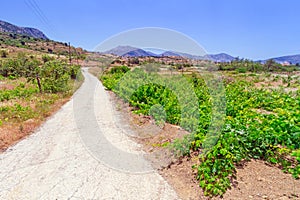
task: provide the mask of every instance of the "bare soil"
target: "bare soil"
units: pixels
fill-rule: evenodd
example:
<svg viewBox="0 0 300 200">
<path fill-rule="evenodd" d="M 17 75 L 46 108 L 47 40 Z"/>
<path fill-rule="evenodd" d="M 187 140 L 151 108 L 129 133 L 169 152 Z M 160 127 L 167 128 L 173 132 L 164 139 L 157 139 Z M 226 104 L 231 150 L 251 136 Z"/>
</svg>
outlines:
<svg viewBox="0 0 300 200">
<path fill-rule="evenodd" d="M 48 112 L 43 114 L 43 115 L 38 118 L 32 119 L 22 122 L 17 122 L 7 123 L 3 124 L 0 128 L 0 153 L 4 151 L 8 148 L 32 133 L 45 121 L 46 121 L 48 117 L 52 115 L 60 109 L 62 105 L 63 105 L 72 97 L 65 97 L 65 98 L 57 100 L 54 104 L 51 105 L 51 107 Z"/>
<path fill-rule="evenodd" d="M 183 200 L 209 199 L 211 198 L 205 196 L 196 179 L 197 171 L 191 167 L 199 163 L 198 155 L 194 152 L 190 157 L 179 158 L 173 155 L 170 149 L 164 146 L 188 133 L 179 127 L 167 123 L 162 126 L 157 126 L 152 118 L 148 116 L 134 114 L 131 112 L 135 109 L 122 101 L 112 92 L 108 91 L 113 102 L 121 123 L 127 124 L 138 134 L 133 137 L 143 146 L 143 150 L 148 153 L 149 159 L 158 171 L 169 183 Z M 295 180 L 290 174 L 286 174 L 276 167 L 268 164 L 260 160 L 252 160 L 237 167 L 237 178 L 233 184 L 231 189 L 227 191 L 223 197 L 214 197 L 213 199 L 300 199 L 300 180 Z"/>
</svg>

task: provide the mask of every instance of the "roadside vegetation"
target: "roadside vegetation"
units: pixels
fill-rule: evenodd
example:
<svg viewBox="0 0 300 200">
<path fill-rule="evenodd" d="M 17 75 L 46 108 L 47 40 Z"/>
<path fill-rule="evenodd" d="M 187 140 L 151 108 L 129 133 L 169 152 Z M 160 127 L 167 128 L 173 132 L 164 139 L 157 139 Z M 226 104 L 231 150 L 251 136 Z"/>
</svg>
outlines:
<svg viewBox="0 0 300 200">
<path fill-rule="evenodd" d="M 36 128 L 49 116 L 68 100 L 76 89 L 78 88 L 83 79 L 79 65 L 70 64 L 68 59 L 64 56 L 52 53 L 46 53 L 42 51 L 26 50 L 31 48 L 27 46 L 28 41 L 36 44 L 46 41 L 11 34 L 13 38 L 8 39 L 5 37 L 0 38 L 2 42 L 0 50 L 0 150 L 2 151 L 20 139 L 29 134 Z M 23 47 L 18 45 L 20 37 L 25 42 Z M 8 33 L 6 37 L 11 37 Z"/>
<path fill-rule="evenodd" d="M 270 60 L 263 64 L 245 60 L 235 60 L 230 63 L 218 63 L 217 66 L 222 76 L 226 97 L 226 114 L 219 138 L 214 146 L 206 152 L 202 152 L 211 121 L 212 99 L 204 79 L 201 74 L 191 73 L 182 74 L 193 87 L 199 103 L 199 116 L 197 129 L 193 135 L 177 140 L 169 145 L 181 156 L 188 156 L 194 152 L 199 152 L 199 164 L 192 167 L 197 170 L 199 185 L 207 196 L 221 196 L 232 186 L 232 182 L 236 177 L 236 167 L 252 159 L 258 159 L 263 160 L 281 169 L 285 173 L 289 173 L 296 179 L 300 179 L 300 75 L 298 66 L 283 66 Z M 127 82 L 127 86 L 122 88 L 118 87 L 118 83 L 131 68 L 124 66 L 118 66 L 106 70 L 100 79 L 106 88 L 113 91 L 135 108 L 135 113 L 151 114 L 151 108 L 158 104 L 163 105 L 166 115 L 166 121 L 172 124 L 179 124 L 182 119 L 181 110 L 185 109 L 186 105 L 181 105 L 173 92 L 162 85 L 151 83 L 141 86 L 133 92 L 131 90 L 135 88 L 137 83 L 134 77 Z M 133 71 L 147 79 L 151 73 L 147 73 L 141 69 L 135 68 Z M 126 97 L 126 92 L 133 94 Z M 189 126 L 185 126 L 186 130 L 190 131 Z M 156 120 L 162 115 L 158 113 Z"/>
</svg>

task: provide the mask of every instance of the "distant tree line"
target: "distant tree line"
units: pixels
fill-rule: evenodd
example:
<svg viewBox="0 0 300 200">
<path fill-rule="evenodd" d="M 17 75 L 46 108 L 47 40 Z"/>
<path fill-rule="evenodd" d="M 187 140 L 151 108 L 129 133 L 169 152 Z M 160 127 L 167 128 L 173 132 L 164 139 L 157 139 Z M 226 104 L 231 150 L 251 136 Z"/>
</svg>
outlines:
<svg viewBox="0 0 300 200">
<path fill-rule="evenodd" d="M 275 71 L 280 72 L 284 72 L 295 71 L 299 70 L 299 64 L 294 65 L 284 66 L 279 63 L 276 62 L 272 59 L 268 60 L 264 63 L 257 62 L 246 59 L 241 59 L 237 58 L 229 62 L 217 63 L 218 69 L 222 71 L 232 71 L 234 70 L 240 73 L 251 72 L 264 72 L 262 71 L 271 72 Z"/>
</svg>

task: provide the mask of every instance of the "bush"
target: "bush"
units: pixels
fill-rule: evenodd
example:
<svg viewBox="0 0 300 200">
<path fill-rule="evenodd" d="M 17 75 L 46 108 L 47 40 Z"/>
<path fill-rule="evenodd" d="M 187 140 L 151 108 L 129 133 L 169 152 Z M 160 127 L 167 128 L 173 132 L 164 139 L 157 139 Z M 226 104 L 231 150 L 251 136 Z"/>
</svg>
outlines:
<svg viewBox="0 0 300 200">
<path fill-rule="evenodd" d="M 50 55 L 45 54 L 43 56 L 42 54 L 42 59 L 44 63 L 48 62 L 49 61 L 54 60 L 54 58 L 49 56 Z"/>
<path fill-rule="evenodd" d="M 40 72 L 41 80 L 43 91 L 53 93 L 60 92 L 64 92 L 68 90 L 69 90 L 69 85 L 68 85 L 70 78 L 69 72 L 67 67 L 66 64 L 58 61 L 50 61 L 46 63 L 45 63 Z"/>
<path fill-rule="evenodd" d="M 130 69 L 126 66 L 119 66 L 111 68 L 110 72 L 108 73 L 112 74 L 121 73 L 125 73 L 129 71 Z"/>
<path fill-rule="evenodd" d="M 80 66 L 78 65 L 72 65 L 71 67 L 70 65 L 69 72 L 70 78 L 74 80 L 74 78 L 75 80 L 78 74 L 79 72 L 80 74 Z"/>
<path fill-rule="evenodd" d="M 239 68 L 235 70 L 239 73 L 246 73 L 247 71 L 247 69 L 245 68 Z"/>
<path fill-rule="evenodd" d="M 23 69 L 21 67 L 21 63 L 19 59 L 8 59 L 10 60 L 5 60 L 5 61 L 1 63 L 0 68 L 0 75 L 7 77 L 11 76 L 18 77 L 22 76 L 24 73 Z"/>
<path fill-rule="evenodd" d="M 100 77 L 100 79 L 103 83 L 106 88 L 110 90 L 111 90 L 116 87 L 117 84 L 119 80 L 124 74 L 130 70 L 128 67 L 124 66 L 118 66 L 110 69 L 110 70 Z"/>
<path fill-rule="evenodd" d="M 0 50 L 0 57 L 2 58 L 6 58 L 8 56 L 8 52 L 5 50 Z"/>
</svg>

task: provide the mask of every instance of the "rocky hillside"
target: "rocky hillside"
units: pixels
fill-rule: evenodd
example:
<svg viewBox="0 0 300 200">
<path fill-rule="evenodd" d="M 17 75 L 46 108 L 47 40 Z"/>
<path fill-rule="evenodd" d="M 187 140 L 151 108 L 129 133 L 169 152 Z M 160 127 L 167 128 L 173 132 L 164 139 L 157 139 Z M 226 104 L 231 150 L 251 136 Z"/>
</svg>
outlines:
<svg viewBox="0 0 300 200">
<path fill-rule="evenodd" d="M 235 59 L 234 57 L 224 53 L 216 54 L 207 54 L 203 56 L 198 56 L 180 52 L 170 51 L 166 51 L 160 54 L 156 54 L 150 51 L 146 51 L 142 49 L 134 47 L 128 46 L 118 46 L 110 50 L 103 52 L 103 53 L 107 54 L 111 54 L 119 56 L 128 57 L 145 57 L 149 56 L 154 57 L 166 57 L 164 56 L 173 57 L 180 57 L 192 59 L 201 60 L 211 60 L 217 62 L 229 62 Z"/>
<path fill-rule="evenodd" d="M 29 36 L 34 38 L 43 39 L 47 40 L 48 39 L 46 35 L 41 31 L 37 29 L 33 28 L 25 27 L 20 27 L 9 23 L 4 21 L 0 20 L 0 32 L 5 32 L 17 34 Z"/>
</svg>

